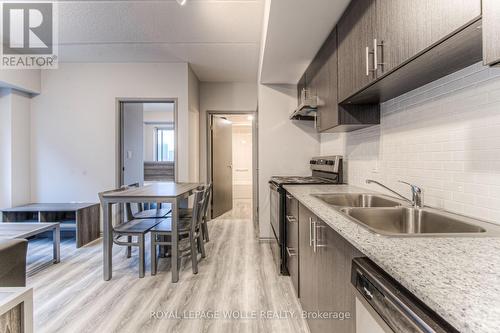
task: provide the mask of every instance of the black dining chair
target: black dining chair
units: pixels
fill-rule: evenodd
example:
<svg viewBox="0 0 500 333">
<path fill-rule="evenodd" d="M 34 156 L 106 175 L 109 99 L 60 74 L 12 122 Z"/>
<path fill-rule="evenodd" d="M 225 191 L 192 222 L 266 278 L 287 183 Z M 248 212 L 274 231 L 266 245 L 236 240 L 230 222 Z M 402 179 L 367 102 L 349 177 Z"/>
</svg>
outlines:
<svg viewBox="0 0 500 333">
<path fill-rule="evenodd" d="M 131 203 L 125 203 L 125 221 L 121 221 L 115 225 L 112 226 L 113 243 L 118 245 L 127 247 L 127 258 L 131 258 L 131 247 L 138 247 L 139 251 L 139 277 L 143 278 L 145 274 L 145 236 L 152 228 L 167 219 L 163 218 L 135 219 L 131 213 Z M 99 193 L 99 196 L 102 204 L 102 195 L 115 192 L 121 192 L 130 188 L 127 186 L 122 186 L 120 188 Z M 127 240 L 122 240 L 122 237 L 127 237 Z"/>
<path fill-rule="evenodd" d="M 177 263 L 171 263 L 178 266 L 182 257 L 191 256 L 192 268 L 194 274 L 198 274 L 198 251 L 204 259 L 205 255 L 204 243 L 201 230 L 203 210 L 207 199 L 206 193 L 208 189 L 194 191 L 194 201 L 192 215 L 188 218 L 179 218 L 178 223 L 179 249 L 179 254 Z M 155 275 L 157 271 L 157 257 L 158 253 L 157 246 L 172 246 L 172 230 L 171 219 L 169 218 L 154 226 L 151 230 L 151 274 Z"/>
</svg>

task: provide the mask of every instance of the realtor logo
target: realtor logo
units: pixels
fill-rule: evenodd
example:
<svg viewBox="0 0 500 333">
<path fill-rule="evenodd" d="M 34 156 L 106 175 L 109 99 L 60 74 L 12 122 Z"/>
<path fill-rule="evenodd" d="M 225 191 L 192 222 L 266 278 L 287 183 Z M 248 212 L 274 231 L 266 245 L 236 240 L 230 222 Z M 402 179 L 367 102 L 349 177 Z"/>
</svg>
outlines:
<svg viewBox="0 0 500 333">
<path fill-rule="evenodd" d="M 56 42 L 55 7 L 54 3 L 50 2 L 27 3 L 19 2 L 4 2 L 2 5 L 2 31 L 1 68 L 27 69 L 40 68 L 57 68 Z"/>
</svg>

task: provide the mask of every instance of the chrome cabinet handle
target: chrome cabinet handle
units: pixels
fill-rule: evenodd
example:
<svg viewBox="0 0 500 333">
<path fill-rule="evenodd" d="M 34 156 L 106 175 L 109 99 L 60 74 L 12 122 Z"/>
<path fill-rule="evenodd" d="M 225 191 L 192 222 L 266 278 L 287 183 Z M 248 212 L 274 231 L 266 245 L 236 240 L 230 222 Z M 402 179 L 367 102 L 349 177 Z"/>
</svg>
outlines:
<svg viewBox="0 0 500 333">
<path fill-rule="evenodd" d="M 289 257 L 297 256 L 296 250 L 293 248 L 286 247 L 286 250 Z"/>
<path fill-rule="evenodd" d="M 295 217 L 291 215 L 286 215 L 286 217 L 287 221 L 291 223 L 295 223 L 297 221 Z"/>
<path fill-rule="evenodd" d="M 317 243 L 317 232 L 316 221 L 313 221 L 313 241 L 312 239 L 313 247 L 313 252 L 316 253 Z"/>
<path fill-rule="evenodd" d="M 312 217 L 309 217 L 309 244 L 310 248 L 312 245 L 312 222 L 313 224 L 312 220 Z"/>
<path fill-rule="evenodd" d="M 374 63 L 374 71 L 377 71 L 379 65 L 383 67 L 384 63 L 379 63 L 378 60 L 378 47 L 383 47 L 383 42 L 378 43 L 376 37 L 373 41 Z"/>
<path fill-rule="evenodd" d="M 325 228 L 327 226 L 321 225 L 316 225 L 315 228 L 316 229 L 315 236 L 315 240 L 314 244 L 315 250 L 314 252 L 316 252 L 318 247 L 319 248 L 326 247 L 326 244 L 319 244 L 318 233 L 318 229 L 320 230 Z"/>
<path fill-rule="evenodd" d="M 370 54 L 369 48 L 370 47 L 366 46 L 365 51 L 366 68 L 366 76 L 369 76 L 370 72 L 369 63 L 369 52 Z"/>
</svg>

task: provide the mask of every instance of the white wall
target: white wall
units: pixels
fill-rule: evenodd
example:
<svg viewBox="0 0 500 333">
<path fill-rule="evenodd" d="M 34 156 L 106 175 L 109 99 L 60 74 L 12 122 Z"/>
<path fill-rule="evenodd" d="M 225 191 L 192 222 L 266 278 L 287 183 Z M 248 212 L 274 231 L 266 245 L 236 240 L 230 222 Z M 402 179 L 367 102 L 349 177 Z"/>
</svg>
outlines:
<svg viewBox="0 0 500 333">
<path fill-rule="evenodd" d="M 476 64 L 398 97 L 381 105 L 381 125 L 341 135 L 329 134 L 321 134 L 321 154 L 345 154 L 347 161 L 347 179 L 350 184 L 366 187 L 365 179 L 370 178 L 379 180 L 409 196 L 409 187 L 397 183 L 397 180 L 405 180 L 423 187 L 425 204 L 500 223 L 500 69 L 484 67 L 480 64 Z M 382 190 L 374 185 L 371 189 Z"/>
<path fill-rule="evenodd" d="M 30 106 L 31 101 L 29 96 L 19 92 L 14 92 L 11 94 L 12 98 L 12 160 L 12 206 L 30 203 L 31 192 L 30 171 L 31 160 L 30 137 L 31 137 Z"/>
<path fill-rule="evenodd" d="M 256 111 L 257 107 L 257 85 L 254 83 L 247 83 L 229 82 L 225 83 L 207 82 L 200 82 L 200 95 L 199 140 L 200 144 L 199 148 L 200 152 L 200 181 L 207 181 L 207 111 L 229 111 L 233 112 L 238 111 Z"/>
<path fill-rule="evenodd" d="M 30 199 L 30 99 L 28 95 L 9 89 L 0 89 L 0 207 L 9 207 L 29 203 Z"/>
<path fill-rule="evenodd" d="M 319 136 L 313 126 L 312 122 L 292 121 L 288 118 L 290 113 L 297 105 L 296 90 L 296 85 L 267 85 L 259 84 L 258 129 L 259 151 L 258 159 L 259 167 L 259 218 L 260 238 L 266 238 L 273 237 L 269 219 L 270 215 L 269 204 L 269 187 L 268 182 L 271 176 L 278 175 L 310 175 L 309 161 L 312 156 L 319 155 Z"/>
<path fill-rule="evenodd" d="M 188 99 L 189 121 L 189 180 L 193 182 L 199 181 L 200 158 L 199 147 L 200 144 L 199 139 L 200 125 L 199 127 L 200 109 L 199 80 L 189 66 L 188 71 Z"/>
<path fill-rule="evenodd" d="M 117 155 L 117 125 L 116 98 L 178 98 L 178 138 L 179 143 L 178 162 L 178 181 L 189 181 L 188 128 L 188 85 L 187 64 L 183 63 L 175 64 L 74 63 L 60 65 L 58 70 L 43 70 L 41 78 L 43 90 L 41 94 L 32 99 L 32 157 L 32 200 L 49 202 L 88 201 L 97 201 L 99 191 L 116 187 Z"/>
<path fill-rule="evenodd" d="M 12 150 L 11 141 L 11 89 L 0 89 L 0 208 L 7 208 L 11 206 L 11 166 L 11 148 Z"/>
<path fill-rule="evenodd" d="M 12 69 L 2 69 L 0 72 L 0 87 L 4 87 L 16 89 L 28 93 L 32 93 L 36 94 L 40 93 L 41 89 L 41 71 L 38 69 L 29 70 L 27 69 L 20 70 Z"/>
</svg>

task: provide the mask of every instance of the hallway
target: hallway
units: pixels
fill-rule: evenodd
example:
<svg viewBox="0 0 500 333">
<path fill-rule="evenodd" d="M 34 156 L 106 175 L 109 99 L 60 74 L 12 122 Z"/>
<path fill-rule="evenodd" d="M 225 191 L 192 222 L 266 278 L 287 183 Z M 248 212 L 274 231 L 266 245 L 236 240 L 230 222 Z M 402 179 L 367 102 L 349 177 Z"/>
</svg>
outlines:
<svg viewBox="0 0 500 333">
<path fill-rule="evenodd" d="M 255 236 L 254 226 L 250 218 L 251 210 L 251 200 L 235 200 L 233 210 L 216 219 L 209 222 L 210 242 L 206 244 L 207 258 L 200 262 L 198 275 L 192 275 L 189 261 L 184 261 L 179 283 L 175 284 L 170 283 L 170 261 L 165 259 L 160 260 L 159 274 L 153 277 L 149 273 L 149 263 L 145 279 L 139 279 L 137 272 L 137 254 L 127 261 L 124 248 L 115 248 L 113 278 L 109 283 L 102 280 L 102 245 L 100 240 L 77 250 L 71 240 L 62 241 L 61 263 L 44 269 L 28 279 L 28 287 L 34 287 L 35 326 L 36 332 L 237 332 L 307 332 L 305 321 L 300 318 L 300 307 L 292 289 L 290 278 L 277 275 L 268 243 L 259 243 Z M 50 257 L 52 247 L 46 239 L 30 241 L 29 260 L 31 264 Z"/>
</svg>

